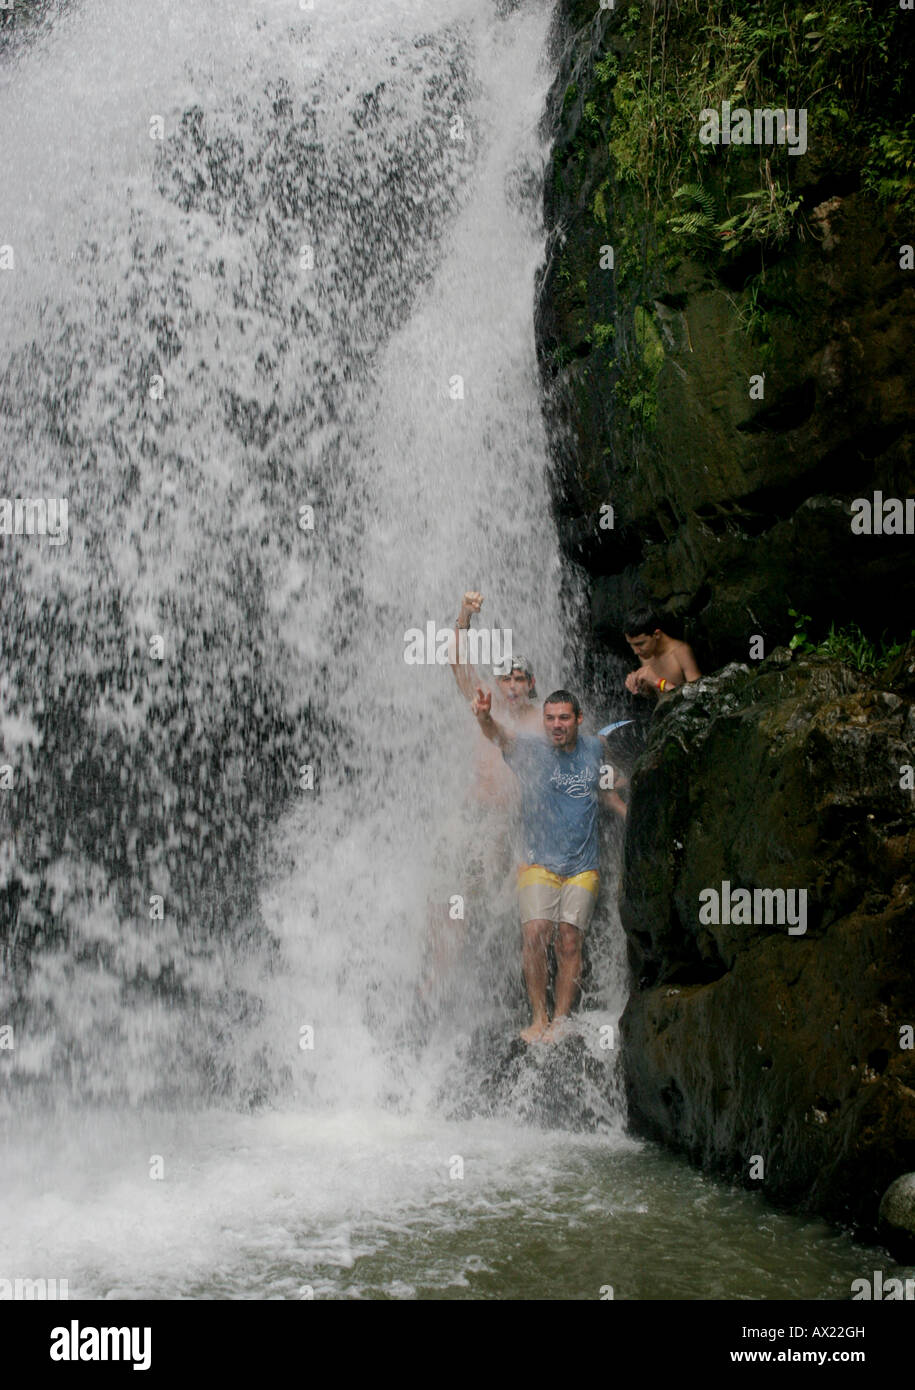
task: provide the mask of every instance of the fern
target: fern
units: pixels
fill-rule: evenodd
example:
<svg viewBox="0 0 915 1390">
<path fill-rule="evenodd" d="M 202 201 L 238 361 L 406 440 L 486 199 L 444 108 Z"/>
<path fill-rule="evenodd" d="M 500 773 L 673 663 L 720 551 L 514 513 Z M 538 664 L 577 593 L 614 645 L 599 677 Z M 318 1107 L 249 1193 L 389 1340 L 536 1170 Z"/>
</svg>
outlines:
<svg viewBox="0 0 915 1390">
<path fill-rule="evenodd" d="M 688 199 L 697 206 L 709 221 L 713 221 L 717 210 L 715 196 L 710 190 L 699 184 L 686 184 L 677 189 L 674 194 L 674 199 Z"/>
<path fill-rule="evenodd" d="M 671 218 L 669 224 L 672 231 L 682 236 L 707 244 L 712 243 L 716 212 L 716 201 L 714 195 L 700 184 L 687 184 L 678 188 L 674 194 L 674 198 L 682 203 L 687 202 L 693 205 L 680 214 Z"/>
</svg>

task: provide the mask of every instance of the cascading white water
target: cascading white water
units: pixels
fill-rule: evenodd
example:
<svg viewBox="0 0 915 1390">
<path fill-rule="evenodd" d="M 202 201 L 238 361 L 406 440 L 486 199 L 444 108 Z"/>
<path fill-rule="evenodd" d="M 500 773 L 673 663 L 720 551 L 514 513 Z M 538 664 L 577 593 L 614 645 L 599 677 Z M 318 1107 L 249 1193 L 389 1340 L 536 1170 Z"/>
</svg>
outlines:
<svg viewBox="0 0 915 1390">
<path fill-rule="evenodd" d="M 78 753 L 148 769 L 98 797 L 96 841 L 76 847 L 69 826 L 52 854 L 11 861 L 21 885 L 54 879 L 66 946 L 32 951 L 25 997 L 39 1026 L 25 1027 L 13 1068 L 28 1076 L 61 1076 L 82 1095 L 155 1094 L 159 1082 L 204 1070 L 263 1097 L 305 1022 L 320 1028 L 326 1074 L 342 1084 L 329 1055 L 347 1051 L 350 1077 L 372 1090 L 364 1037 L 367 993 L 377 1016 L 402 1021 L 423 938 L 429 836 L 457 799 L 473 729 L 444 668 L 405 664 L 405 630 L 452 621 L 464 586 L 486 590 L 485 623 L 508 628 L 535 657 L 542 687 L 563 677 L 559 563 L 549 504 L 531 325 L 533 278 L 540 255 L 538 125 L 549 71 L 541 62 L 550 6 L 536 3 L 505 15 L 478 0 L 398 5 L 298 5 L 274 0 L 254 8 L 166 4 L 138 15 L 126 4 L 85 3 L 5 79 L 8 163 L 0 220 L 16 264 L 0 281 L 8 337 L 6 493 L 69 498 L 69 544 L 18 539 L 16 582 L 38 633 L 40 604 L 62 603 L 77 632 L 52 622 L 58 687 L 82 680 L 89 692 L 69 730 L 67 793 L 99 786 Z M 293 795 L 284 828 L 295 866 L 266 923 L 282 940 L 283 962 L 265 984 L 262 923 L 252 921 L 227 835 Z M 246 921 L 247 959 L 218 934 L 219 914 L 230 903 Z M 262 748 L 265 732 L 286 717 L 293 727 L 278 751 Z M 41 732 L 27 751 L 47 777 L 48 734 Z M 226 1023 L 226 1012 L 246 1022 L 265 1010 L 254 1039 Z M 267 1036 L 288 984 L 287 1033 Z M 216 930 L 197 927 L 201 892 L 211 898 Z M 42 704 L 42 688 L 19 694 L 18 717 Z M 279 844 L 262 856 L 265 880 L 276 879 Z M 136 745 L 150 728 L 168 735 L 144 753 Z M 315 790 L 297 790 L 302 765 L 314 768 Z M 161 926 L 146 908 L 156 893 L 165 900 Z M 118 795 L 134 805 L 108 823 Z M 170 980 L 142 994 L 136 979 Z M 165 660 L 148 655 L 159 635 Z"/>
<path fill-rule="evenodd" d="M 536 2 L 506 14 L 482 0 L 451 0 L 430 19 L 422 4 L 298 7 L 276 0 L 252 10 L 169 5 L 137 17 L 120 5 L 83 5 L 6 81 L 13 156 L 1 214 L 16 265 L 2 282 L 11 349 L 7 399 L 54 412 L 54 426 L 13 420 L 8 492 L 69 496 L 70 544 L 59 548 L 22 538 L 17 577 L 30 604 L 54 591 L 81 612 L 82 644 L 64 657 L 91 678 L 107 646 L 132 648 L 134 684 L 94 702 L 88 719 L 124 739 L 124 760 L 142 723 L 175 721 L 168 694 L 177 679 L 190 694 L 179 730 L 221 760 L 220 774 L 185 811 L 178 785 L 166 843 L 134 867 L 135 834 L 123 849 L 141 922 L 112 899 L 97 866 L 63 853 L 46 871 L 79 899 L 68 915 L 69 950 L 34 951 L 26 994 L 44 1029 L 26 1026 L 15 1065 L 31 1075 L 62 1067 L 82 1094 L 154 1093 L 157 1076 L 218 1069 L 231 1093 L 265 1098 L 288 1081 L 312 1096 L 390 1097 L 426 934 L 426 897 L 434 839 L 463 795 L 475 729 L 445 666 L 406 664 L 406 630 L 451 624 L 465 587 L 485 590 L 484 626 L 512 629 L 515 645 L 533 654 L 542 693 L 567 679 L 575 596 L 560 566 L 551 512 L 532 331 L 533 281 L 543 250 L 539 201 L 549 5 Z M 265 912 L 238 944 L 198 930 L 174 886 L 203 845 L 217 871 L 203 884 L 218 905 L 239 895 L 212 846 L 224 787 L 246 814 L 232 768 L 258 762 L 271 691 L 254 687 L 265 670 L 299 729 L 272 790 L 293 789 L 292 806 L 262 852 Z M 517 927 L 502 920 L 497 977 L 463 1001 L 471 1025 L 517 981 Z M 132 974 L 175 971 L 183 998 L 127 1001 Z M 141 920 L 154 893 L 166 900 L 162 927 Z M 248 726 L 225 728 L 228 704 L 243 706 Z M 143 650 L 160 633 L 166 658 L 159 666 Z M 306 1026 L 317 1032 L 313 1056 L 297 1046 Z M 219 1009 L 232 1000 L 240 1026 L 227 1027 Z M 187 752 L 176 779 L 195 777 Z"/>
<path fill-rule="evenodd" d="M 518 1023 L 506 1001 L 518 984 L 518 926 L 504 910 L 486 924 L 496 974 L 461 981 L 463 1010 L 445 1031 L 409 1032 L 426 934 L 433 835 L 465 793 L 474 726 L 445 666 L 406 664 L 406 630 L 452 623 L 464 587 L 486 591 L 485 625 L 506 628 L 534 658 L 542 691 L 562 680 L 572 635 L 561 628 L 575 595 L 565 594 L 550 507 L 532 328 L 533 278 L 542 253 L 539 199 L 548 4 L 532 4 L 506 16 L 480 0 L 452 0 L 430 19 L 424 5 L 259 6 L 257 10 L 173 6 L 139 17 L 103 4 L 81 6 L 5 83 L 16 152 L 4 190 L 3 229 L 15 252 L 15 273 L 2 284 L 11 352 L 10 383 L 28 399 L 37 393 L 27 371 L 39 346 L 41 384 L 78 379 L 78 430 L 60 407 L 61 430 L 40 434 L 41 454 L 20 423 L 7 491 L 69 496 L 71 541 L 62 551 L 38 544 L 21 560 L 27 596 L 54 588 L 86 607 L 106 641 L 98 588 L 113 581 L 135 645 L 190 621 L 189 591 L 200 597 L 209 640 L 231 567 L 257 560 L 268 646 L 290 708 L 312 710 L 317 731 L 297 751 L 314 776 L 263 843 L 259 930 L 215 948 L 118 917 L 116 905 L 92 900 L 73 952 L 34 953 L 28 1002 L 51 1004 L 46 1047 L 26 1023 L 16 1063 L 32 1074 L 95 1034 L 84 1068 L 93 1094 L 106 1091 L 96 1078 L 128 1075 L 138 1100 L 164 1064 L 195 1065 L 201 1048 L 177 1002 L 147 1008 L 140 1023 L 119 1024 L 117 978 L 172 954 L 197 987 L 196 1029 L 205 1034 L 229 985 L 258 1002 L 237 1029 L 220 1031 L 220 1060 L 239 1097 L 286 1098 L 323 1112 L 422 1108 L 440 1099 L 461 1044 L 486 1017 L 510 1036 Z M 116 967 L 105 956 L 80 969 L 80 951 L 118 937 Z M 153 666 L 133 723 L 147 716 L 164 679 Z M 251 645 L 237 608 L 231 637 L 244 667 Z M 590 1102 L 611 1119 L 616 1102 L 593 1093 Z M 313 507 L 313 530 L 296 525 L 304 504 Z M 116 1027 L 120 1049 L 97 1041 Z M 110 716 L 121 731 L 127 699 Z"/>
<path fill-rule="evenodd" d="M 410 315 L 381 348 L 349 442 L 359 466 L 349 496 L 337 498 L 354 538 L 320 574 L 347 619 L 341 653 L 332 656 L 332 627 L 316 628 L 308 599 L 291 609 L 293 630 L 309 631 L 328 670 L 322 696 L 356 751 L 341 782 L 342 755 L 331 763 L 320 798 L 305 793 L 282 829 L 293 871 L 273 887 L 266 919 L 282 940 L 289 970 L 280 989 L 287 1060 L 315 1096 L 332 1105 L 342 1093 L 370 1101 L 417 1088 L 415 1067 L 405 1078 L 398 1040 L 411 1013 L 424 938 L 429 862 L 439 828 L 452 823 L 451 808 L 464 796 L 475 731 L 446 666 L 406 664 L 403 637 L 410 628 L 449 627 L 465 587 L 485 590 L 483 625 L 512 628 L 515 646 L 532 653 L 543 694 L 564 681 L 574 635 L 561 626 L 563 576 L 551 517 L 532 331 L 532 285 L 543 252 L 538 193 L 544 152 L 537 134 L 546 77 L 542 62 L 548 9 L 536 5 L 509 24 L 482 8 L 463 6 L 458 46 L 473 76 L 475 95 L 451 113 L 469 161 L 455 217 L 445 232 L 433 274 L 418 291 Z M 511 912 L 488 925 L 501 933 L 486 981 L 463 981 L 464 1030 L 501 1010 L 503 1032 L 514 1027 L 504 1005 L 508 979 L 518 975 L 519 932 Z M 315 1049 L 297 1053 L 299 1027 L 315 1028 Z M 361 591 L 356 605 L 346 595 L 355 572 Z"/>
</svg>

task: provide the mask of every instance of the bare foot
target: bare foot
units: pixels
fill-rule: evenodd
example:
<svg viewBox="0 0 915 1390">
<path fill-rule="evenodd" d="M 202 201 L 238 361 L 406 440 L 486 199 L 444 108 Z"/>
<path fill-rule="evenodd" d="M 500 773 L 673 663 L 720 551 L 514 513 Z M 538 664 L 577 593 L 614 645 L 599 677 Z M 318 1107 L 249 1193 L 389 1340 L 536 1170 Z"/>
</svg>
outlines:
<svg viewBox="0 0 915 1390">
<path fill-rule="evenodd" d="M 530 1025 L 521 1031 L 520 1035 L 523 1041 L 530 1043 L 541 1041 L 549 1025 L 548 1020 L 545 1018 L 541 1020 L 535 1019 Z"/>
<path fill-rule="evenodd" d="M 542 1034 L 541 1041 L 548 1043 L 557 1043 L 571 1032 L 570 1018 L 566 1015 L 555 1017 Z"/>
</svg>

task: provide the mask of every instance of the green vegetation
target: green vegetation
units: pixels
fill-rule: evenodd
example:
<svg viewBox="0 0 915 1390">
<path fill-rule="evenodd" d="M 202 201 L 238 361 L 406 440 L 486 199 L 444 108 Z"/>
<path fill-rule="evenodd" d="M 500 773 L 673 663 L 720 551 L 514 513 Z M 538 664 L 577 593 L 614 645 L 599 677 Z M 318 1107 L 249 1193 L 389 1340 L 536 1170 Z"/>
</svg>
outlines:
<svg viewBox="0 0 915 1390">
<path fill-rule="evenodd" d="M 791 188 L 799 164 L 782 146 L 703 146 L 698 142 L 699 112 L 705 108 L 719 109 L 723 99 L 745 108 L 805 108 L 808 113 L 808 145 L 819 168 L 841 175 L 859 171 L 864 186 L 881 198 L 915 204 L 915 120 L 905 88 L 908 63 L 898 61 L 909 40 L 899 6 L 873 6 L 869 0 L 836 0 L 828 5 L 762 0 L 750 7 L 727 0 L 710 0 L 704 5 L 631 6 L 607 35 L 610 50 L 595 63 L 596 95 L 589 93 L 582 112 L 590 133 L 599 128 L 605 133 L 616 179 L 638 191 L 654 224 L 661 256 L 711 256 L 782 245 L 793 236 L 807 235 L 800 198 Z M 593 209 L 603 224 L 603 190 Z"/>
<path fill-rule="evenodd" d="M 570 135 L 552 164 L 553 194 L 557 207 L 586 203 L 593 225 L 592 259 L 597 245 L 613 243 L 613 293 L 608 295 L 592 260 L 572 274 L 563 264 L 557 277 L 572 337 L 605 353 L 621 430 L 651 431 L 657 420 L 657 380 L 664 353 L 649 306 L 667 290 L 683 259 L 706 264 L 721 280 L 741 325 L 764 361 L 773 354 L 784 313 L 797 314 L 793 278 L 779 275 L 795 244 L 823 233 L 809 215 L 815 203 L 858 184 L 877 201 L 890 201 L 915 214 L 915 113 L 906 89 L 912 65 L 913 31 L 908 16 L 895 5 L 875 6 L 864 0 L 756 0 L 749 5 L 732 0 L 669 0 L 651 6 L 618 0 L 588 69 L 580 67 L 563 94 L 562 110 Z M 796 158 L 783 144 L 707 146 L 699 142 L 700 112 L 728 100 L 733 108 L 807 110 L 807 155 Z"/>
<path fill-rule="evenodd" d="M 736 204 L 743 204 L 734 215 L 722 217 L 713 189 L 699 184 L 682 185 L 673 195 L 675 200 L 683 200 L 687 210 L 669 219 L 669 231 L 692 241 L 693 255 L 698 250 L 721 250 L 725 254 L 745 250 L 749 242 L 781 244 L 788 239 L 793 229 L 795 216 L 801 205 L 801 198 L 793 198 L 777 184 L 771 183 L 768 191 L 759 189 L 736 195 Z"/>
<path fill-rule="evenodd" d="M 615 326 L 610 323 L 605 323 L 599 322 L 594 324 L 590 336 L 590 340 L 595 347 L 602 348 L 609 346 L 613 341 L 615 337 Z"/>
<path fill-rule="evenodd" d="M 592 203 L 592 212 L 595 219 L 607 231 L 609 226 L 605 200 L 605 196 L 610 184 L 610 180 L 606 178 L 595 192 Z"/>
<path fill-rule="evenodd" d="M 621 372 L 614 386 L 614 396 L 643 427 L 650 430 L 654 427 L 657 415 L 657 379 L 664 361 L 664 352 L 660 337 L 650 314 L 641 306 L 636 306 L 634 313 L 635 335 L 637 352 L 628 355 L 624 361 L 615 364 Z"/>
<path fill-rule="evenodd" d="M 789 643 L 791 650 L 805 654 L 830 657 L 866 674 L 875 675 L 887 667 L 904 649 L 906 643 L 889 641 L 885 631 L 875 644 L 856 623 L 840 629 L 833 623 L 825 637 L 819 642 L 812 641 L 807 630 L 812 618 L 791 608 L 788 615 L 794 619 L 794 634 Z M 915 628 L 910 636 L 915 639 Z"/>
<path fill-rule="evenodd" d="M 745 282 L 742 298 L 738 301 L 728 296 L 741 328 L 758 349 L 760 362 L 765 363 L 771 360 L 774 350 L 773 336 L 776 316 L 786 307 L 779 304 L 773 295 L 771 283 L 767 283 L 766 273 L 764 269 Z"/>
</svg>

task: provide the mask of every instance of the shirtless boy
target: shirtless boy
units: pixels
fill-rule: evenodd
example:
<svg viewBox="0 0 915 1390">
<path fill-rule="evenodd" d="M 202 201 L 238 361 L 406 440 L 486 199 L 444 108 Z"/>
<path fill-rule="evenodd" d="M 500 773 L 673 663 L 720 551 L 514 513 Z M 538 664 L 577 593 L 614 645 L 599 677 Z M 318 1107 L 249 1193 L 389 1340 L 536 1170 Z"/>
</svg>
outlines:
<svg viewBox="0 0 915 1390">
<path fill-rule="evenodd" d="M 657 698 L 660 694 L 701 678 L 701 674 L 691 648 L 687 643 L 671 637 L 661 629 L 656 615 L 646 610 L 630 614 L 625 630 L 626 640 L 641 664 L 638 669 L 629 673 L 625 681 L 626 689 L 633 694 Z"/>
</svg>

